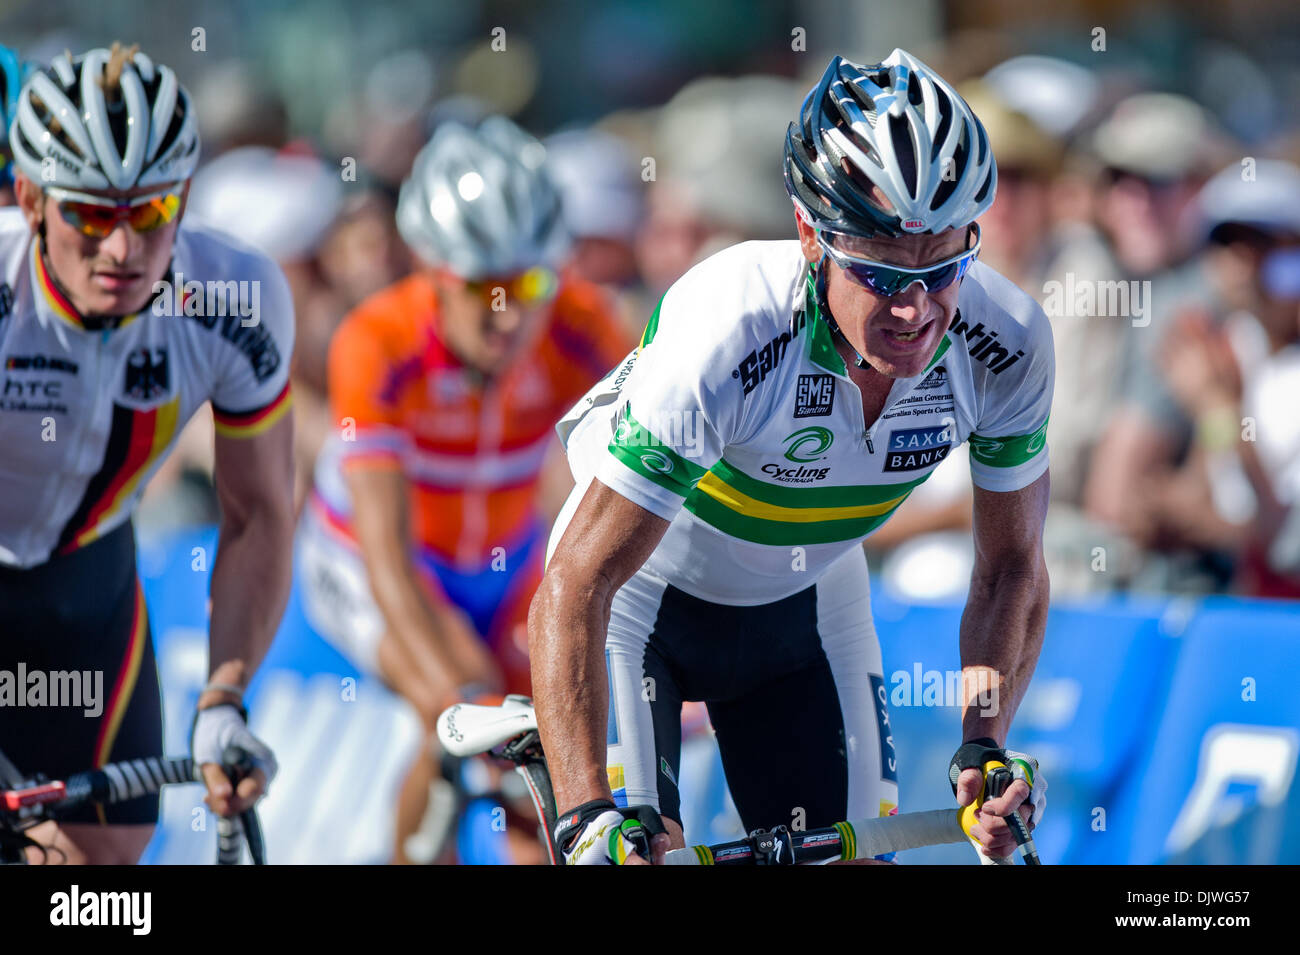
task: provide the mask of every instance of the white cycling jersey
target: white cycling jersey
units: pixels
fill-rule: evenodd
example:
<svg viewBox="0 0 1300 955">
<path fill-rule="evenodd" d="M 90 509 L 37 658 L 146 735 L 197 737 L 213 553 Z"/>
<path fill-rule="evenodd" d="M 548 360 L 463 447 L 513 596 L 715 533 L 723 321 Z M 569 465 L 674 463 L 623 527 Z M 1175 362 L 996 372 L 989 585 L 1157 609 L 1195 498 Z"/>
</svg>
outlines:
<svg viewBox="0 0 1300 955">
<path fill-rule="evenodd" d="M 750 606 L 777 600 L 807 588 L 839 557 L 876 529 L 955 447 L 969 440 L 972 481 L 982 489 L 1003 492 L 1025 488 L 1049 468 L 1045 436 L 1053 389 L 1054 365 L 1050 323 L 1036 301 L 989 267 L 976 263 L 961 284 L 956 315 L 927 368 L 915 377 L 895 380 L 881 415 L 868 430 L 860 396 L 818 312 L 813 275 L 797 241 L 742 242 L 691 268 L 665 295 L 648 325 L 640 346 L 580 401 L 558 425 L 578 487 L 552 535 L 552 547 L 592 477 L 672 524 L 643 569 L 701 600 Z"/>
<path fill-rule="evenodd" d="M 81 318 L 47 273 L 34 236 L 18 208 L 0 209 L 0 486 L 0 565 L 24 568 L 41 564 L 56 554 L 74 550 L 117 528 L 132 515 L 146 482 L 163 461 L 186 422 L 204 402 L 212 401 L 218 434 L 237 437 L 260 434 L 282 417 L 290 405 L 288 378 L 294 335 L 292 303 L 284 273 L 264 255 L 215 230 L 183 226 L 178 229 L 165 287 L 144 310 L 99 329 Z"/>
</svg>

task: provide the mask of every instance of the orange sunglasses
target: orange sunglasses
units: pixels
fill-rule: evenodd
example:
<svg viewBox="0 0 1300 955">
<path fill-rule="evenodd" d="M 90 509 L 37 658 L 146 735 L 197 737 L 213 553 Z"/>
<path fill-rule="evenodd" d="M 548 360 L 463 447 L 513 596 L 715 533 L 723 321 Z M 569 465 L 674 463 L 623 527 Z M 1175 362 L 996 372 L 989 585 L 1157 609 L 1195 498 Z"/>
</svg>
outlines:
<svg viewBox="0 0 1300 955">
<path fill-rule="evenodd" d="M 174 220 L 180 207 L 182 184 L 173 188 L 141 196 L 126 202 L 54 187 L 45 188 L 45 193 L 54 199 L 62 217 L 82 234 L 94 238 L 104 238 L 111 234 L 119 222 L 126 221 L 135 232 L 146 233 L 159 229 Z"/>
</svg>

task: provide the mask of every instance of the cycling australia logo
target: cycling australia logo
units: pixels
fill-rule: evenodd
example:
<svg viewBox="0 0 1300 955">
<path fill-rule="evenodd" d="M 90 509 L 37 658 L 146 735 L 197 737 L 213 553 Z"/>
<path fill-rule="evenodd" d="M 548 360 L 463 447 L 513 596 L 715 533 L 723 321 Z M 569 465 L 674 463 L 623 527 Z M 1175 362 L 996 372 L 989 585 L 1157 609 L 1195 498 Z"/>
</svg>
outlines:
<svg viewBox="0 0 1300 955">
<path fill-rule="evenodd" d="M 124 392 L 127 397 L 140 402 L 148 402 L 165 395 L 169 392 L 169 379 L 168 358 L 165 348 L 138 348 L 128 355 L 125 370 Z"/>
<path fill-rule="evenodd" d="M 824 459 L 833 441 L 833 434 L 824 427 L 812 426 L 795 431 L 784 439 L 786 459 L 800 466 L 791 468 L 775 463 L 764 463 L 760 469 L 763 473 L 782 483 L 811 483 L 825 479 L 830 467 L 810 468 L 801 465 Z"/>
<path fill-rule="evenodd" d="M 786 447 L 784 456 L 788 460 L 798 463 L 808 463 L 822 458 L 833 442 L 833 435 L 828 429 L 818 426 L 811 426 L 795 431 L 784 439 Z"/>
</svg>

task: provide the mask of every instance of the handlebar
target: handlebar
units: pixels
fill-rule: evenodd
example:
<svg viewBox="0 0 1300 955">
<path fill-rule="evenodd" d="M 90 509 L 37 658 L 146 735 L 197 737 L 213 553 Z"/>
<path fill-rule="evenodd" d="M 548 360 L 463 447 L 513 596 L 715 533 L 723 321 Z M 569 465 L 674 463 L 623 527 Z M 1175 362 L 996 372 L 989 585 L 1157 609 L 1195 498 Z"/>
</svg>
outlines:
<svg viewBox="0 0 1300 955">
<path fill-rule="evenodd" d="M 66 780 L 47 780 L 41 777 L 9 789 L 0 789 L 0 836 L 9 837 L 0 839 L 0 863 L 22 861 L 22 831 L 57 814 L 93 802 L 109 805 L 160 792 L 162 786 L 203 781 L 201 773 L 190 757 L 147 757 L 114 763 L 70 775 Z M 234 817 L 218 817 L 218 844 L 217 863 L 223 865 L 239 864 L 241 856 L 241 836 L 247 841 L 253 865 L 265 864 L 265 851 L 260 822 L 253 807 Z M 223 755 L 223 770 L 236 782 L 253 769 L 249 754 L 230 746 Z"/>
</svg>

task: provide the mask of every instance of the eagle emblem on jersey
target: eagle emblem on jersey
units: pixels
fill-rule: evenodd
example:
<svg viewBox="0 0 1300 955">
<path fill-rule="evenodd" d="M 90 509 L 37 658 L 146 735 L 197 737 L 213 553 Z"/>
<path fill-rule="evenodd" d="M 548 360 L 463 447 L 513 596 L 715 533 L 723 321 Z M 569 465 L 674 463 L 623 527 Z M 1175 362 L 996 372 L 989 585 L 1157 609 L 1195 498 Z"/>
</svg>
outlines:
<svg viewBox="0 0 1300 955">
<path fill-rule="evenodd" d="M 169 393 L 169 375 L 167 354 L 165 348 L 152 348 L 144 347 L 135 350 L 128 355 L 126 365 L 124 391 L 127 396 L 138 401 L 148 401 Z"/>
</svg>

